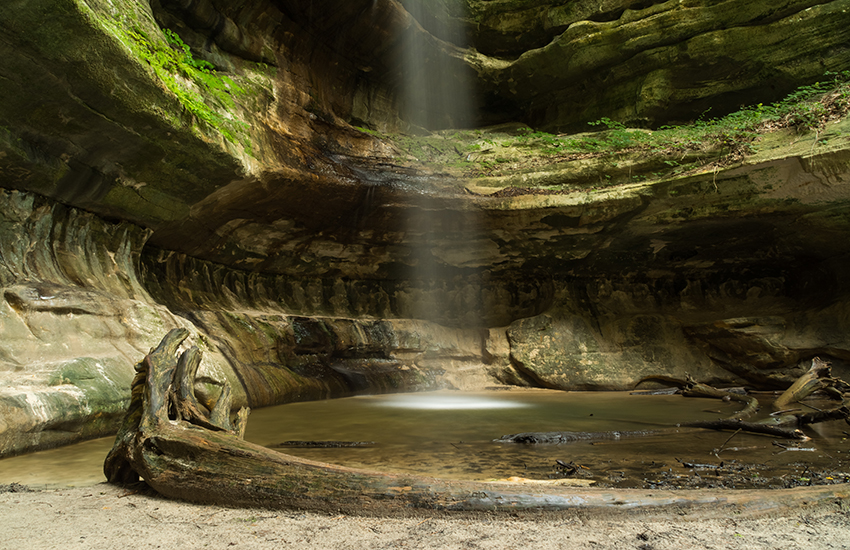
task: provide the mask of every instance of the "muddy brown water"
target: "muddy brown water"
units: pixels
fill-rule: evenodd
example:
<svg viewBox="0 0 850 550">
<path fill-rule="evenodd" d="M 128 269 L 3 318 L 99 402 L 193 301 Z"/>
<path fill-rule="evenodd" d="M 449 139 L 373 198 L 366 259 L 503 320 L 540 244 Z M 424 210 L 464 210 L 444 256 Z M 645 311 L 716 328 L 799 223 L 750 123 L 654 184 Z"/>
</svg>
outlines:
<svg viewBox="0 0 850 550">
<path fill-rule="evenodd" d="M 283 442 L 304 441 L 363 442 L 364 446 L 323 448 L 288 446 L 279 449 L 285 453 L 345 466 L 456 479 L 489 480 L 517 477 L 542 480 L 569 478 L 591 486 L 631 488 L 744 487 L 786 488 L 803 485 L 850 483 L 850 428 L 842 420 L 809 427 L 810 441 L 790 442 L 765 436 L 707 430 L 652 434 L 681 422 L 713 419 L 732 415 L 741 405 L 714 400 L 667 395 L 651 396 L 614 392 L 566 392 L 542 390 L 463 392 L 446 391 L 357 397 L 283 405 L 252 411 L 245 439 L 274 449 Z M 57 449 L 0 460 L 0 484 L 19 483 L 35 487 L 80 486 L 104 482 L 101 466 L 114 438 L 103 438 Z M 603 439 L 552 445 L 531 445 L 497 442 L 502 435 L 532 431 L 618 432 Z M 643 437 L 632 437 L 631 432 L 650 432 Z"/>
</svg>

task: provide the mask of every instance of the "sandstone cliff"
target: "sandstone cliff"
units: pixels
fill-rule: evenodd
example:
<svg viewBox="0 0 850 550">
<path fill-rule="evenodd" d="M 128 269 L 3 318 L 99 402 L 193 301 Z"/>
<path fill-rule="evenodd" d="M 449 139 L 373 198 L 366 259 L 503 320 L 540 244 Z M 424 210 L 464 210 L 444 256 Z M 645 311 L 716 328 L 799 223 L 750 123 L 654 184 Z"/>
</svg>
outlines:
<svg viewBox="0 0 850 550">
<path fill-rule="evenodd" d="M 724 115 L 744 105 L 767 104 L 850 66 L 850 2 L 606 1 L 501 2 L 429 3 L 426 11 L 408 1 L 8 0 L 0 7 L 0 235 L 0 456 L 110 432 L 126 402 L 134 364 L 170 327 L 187 326 L 204 352 L 204 396 L 213 402 L 225 378 L 237 389 L 233 405 L 257 406 L 366 391 L 394 391 L 507 383 L 569 389 L 626 389 L 648 375 L 691 376 L 710 382 L 776 387 L 793 377 L 812 355 L 830 358 L 841 375 L 850 360 L 850 313 L 847 282 L 850 181 L 846 94 L 808 124 L 717 136 L 715 145 L 642 141 L 615 120 L 651 133 L 666 123 Z M 403 81 L 412 70 L 428 83 L 447 78 L 470 84 L 470 108 L 435 118 L 411 109 Z M 589 122 L 606 122 L 608 130 L 579 138 L 541 132 L 590 131 Z M 414 40 L 419 58 L 401 55 Z M 629 142 L 619 149 L 603 148 L 619 138 Z"/>
</svg>

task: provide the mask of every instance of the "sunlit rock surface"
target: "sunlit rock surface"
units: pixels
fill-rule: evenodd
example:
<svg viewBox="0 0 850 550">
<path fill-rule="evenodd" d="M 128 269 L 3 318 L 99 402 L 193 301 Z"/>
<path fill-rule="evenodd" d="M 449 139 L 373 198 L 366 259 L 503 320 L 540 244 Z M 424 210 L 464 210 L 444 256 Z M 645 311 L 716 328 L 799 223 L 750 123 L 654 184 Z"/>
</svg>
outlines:
<svg viewBox="0 0 850 550">
<path fill-rule="evenodd" d="M 848 123 L 837 121 L 816 135 L 786 132 L 741 162 L 640 180 L 672 159 L 582 159 L 497 178 L 471 178 L 417 163 L 380 132 L 423 132 L 426 118 L 405 117 L 402 50 L 413 34 L 421 45 L 424 78 L 444 73 L 472 80 L 478 124 L 518 122 L 545 129 L 575 129 L 602 117 L 651 126 L 774 100 L 850 63 L 850 2 L 780 2 L 471 2 L 467 13 L 452 7 L 411 18 L 404 1 L 266 1 L 6 0 L 0 7 L 0 234 L 0 456 L 110 432 L 126 404 L 134 365 L 171 327 L 187 326 L 204 354 L 199 391 L 210 404 L 229 379 L 237 407 L 372 392 L 481 387 L 502 383 L 569 389 L 626 389 L 655 374 L 722 384 L 784 385 L 814 355 L 831 359 L 840 375 L 850 361 L 850 314 L 847 277 L 850 185 Z M 574 193 L 493 195 L 502 188 L 571 183 Z M 446 17 L 468 24 L 465 36 L 440 34 Z"/>
<path fill-rule="evenodd" d="M 133 378 L 132 364 L 155 343 L 159 333 L 177 325 L 177 318 L 162 306 L 153 303 L 137 277 L 139 254 L 149 232 L 129 223 L 111 224 L 97 217 L 26 193 L 0 191 L 0 219 L 3 299 L 0 303 L 0 372 L 2 376 L 0 394 L 0 453 L 36 446 L 49 446 L 77 437 L 91 437 L 108 433 L 123 415 L 127 400 L 127 385 Z"/>
</svg>

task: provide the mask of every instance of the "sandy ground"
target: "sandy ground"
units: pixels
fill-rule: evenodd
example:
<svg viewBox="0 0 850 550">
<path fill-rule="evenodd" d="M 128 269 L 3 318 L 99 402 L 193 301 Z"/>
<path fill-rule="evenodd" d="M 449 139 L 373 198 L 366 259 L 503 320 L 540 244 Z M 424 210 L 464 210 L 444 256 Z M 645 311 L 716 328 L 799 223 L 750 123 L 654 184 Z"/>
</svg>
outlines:
<svg viewBox="0 0 850 550">
<path fill-rule="evenodd" d="M 390 518 L 325 515 L 301 512 L 239 509 L 181 503 L 105 484 L 65 489 L 0 493 L 0 549 L 188 549 L 211 548 L 257 549 L 304 548 L 361 549 L 405 548 L 582 549 L 680 549 L 684 548 L 777 549 L 850 548 L 850 502 L 835 498 L 812 507 L 778 516 L 706 518 L 703 514 L 674 510 L 665 516 L 652 516 L 639 512 L 621 513 L 574 511 L 543 517 L 532 515 L 496 515 Z"/>
</svg>

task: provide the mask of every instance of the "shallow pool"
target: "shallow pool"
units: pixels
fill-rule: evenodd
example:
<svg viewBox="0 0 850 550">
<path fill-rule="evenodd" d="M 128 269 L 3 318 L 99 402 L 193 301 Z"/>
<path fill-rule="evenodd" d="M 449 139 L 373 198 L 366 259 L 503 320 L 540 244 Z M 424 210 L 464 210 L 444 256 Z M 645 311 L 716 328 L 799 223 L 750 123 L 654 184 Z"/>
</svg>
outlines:
<svg viewBox="0 0 850 550">
<path fill-rule="evenodd" d="M 842 421 L 812 427 L 812 441 L 796 444 L 756 435 L 705 430 L 652 434 L 681 422 L 730 416 L 740 405 L 716 400 L 667 395 L 647 396 L 616 392 L 572 392 L 516 389 L 496 391 L 468 392 L 447 391 L 356 397 L 281 405 L 251 412 L 245 439 L 293 455 L 348 466 L 450 478 L 485 480 L 518 477 L 542 480 L 572 478 L 581 483 L 617 487 L 700 487 L 787 486 L 814 483 L 836 483 L 850 480 L 843 463 L 850 449 Z M 0 485 L 16 482 L 32 486 L 89 485 L 105 480 L 100 468 L 114 438 L 105 438 L 49 451 L 0 460 Z M 529 445 L 495 442 L 501 435 L 532 431 L 619 432 L 622 436 L 556 445 Z M 325 442 L 362 443 L 358 446 L 312 447 L 292 442 Z M 650 432 L 644 437 L 629 437 L 629 432 Z"/>
</svg>

